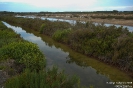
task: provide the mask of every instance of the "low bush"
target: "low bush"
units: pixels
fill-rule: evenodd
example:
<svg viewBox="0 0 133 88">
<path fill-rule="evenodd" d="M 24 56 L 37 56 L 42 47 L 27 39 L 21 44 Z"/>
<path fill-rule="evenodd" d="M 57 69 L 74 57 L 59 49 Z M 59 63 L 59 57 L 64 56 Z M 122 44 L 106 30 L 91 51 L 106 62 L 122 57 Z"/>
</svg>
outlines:
<svg viewBox="0 0 133 88">
<path fill-rule="evenodd" d="M 74 76 L 71 78 L 64 74 L 64 71 L 59 72 L 57 68 L 58 67 L 53 67 L 53 69 L 52 70 L 48 69 L 46 72 L 45 67 L 46 64 L 44 55 L 42 53 L 37 46 L 37 45 L 30 42 L 24 40 L 17 34 L 11 29 L 1 25 L 5 25 L 1 23 L 0 23 L 0 27 L 3 27 L 1 28 L 0 29 L 0 61 L 3 60 L 1 63 L 5 63 L 4 65 L 0 65 L 0 69 L 5 71 L 9 76 L 13 76 L 12 77 L 8 79 L 4 85 L 4 88 L 81 88 L 81 86 L 79 84 L 80 81 L 79 80 L 76 76 Z M 42 26 L 42 30 L 44 27 L 45 26 Z"/>
<path fill-rule="evenodd" d="M 0 23 L 0 48 L 3 46 L 15 41 L 20 41 L 23 39 L 19 37 L 21 36 L 20 35 L 15 33 L 12 29 L 8 28 L 1 22 Z"/>
<path fill-rule="evenodd" d="M 26 67 L 32 69 L 30 70 L 37 69 L 35 70 L 43 69 L 45 65 L 45 59 L 42 53 L 37 46 L 37 45 L 30 42 L 15 42 L 11 43 L 2 47 L 0 50 L 0 58 L 3 59 L 14 59 L 16 63 L 21 63 L 25 65 Z"/>
<path fill-rule="evenodd" d="M 50 69 L 47 71 L 42 71 L 44 70 L 37 72 L 34 71 L 32 72 L 31 73 L 29 69 L 27 69 L 21 74 L 11 78 L 12 79 L 10 79 L 5 83 L 5 87 L 3 88 L 81 88 L 79 84 L 80 81 L 79 80 L 76 76 L 71 77 L 71 78 L 66 75 L 65 75 L 63 71 L 59 72 L 58 71 L 57 67 L 53 67 L 50 71 Z"/>
<path fill-rule="evenodd" d="M 65 29 L 63 30 L 58 30 L 53 34 L 52 38 L 57 41 L 59 42 L 68 43 L 68 35 L 70 34 L 71 30 L 72 29 Z"/>
<path fill-rule="evenodd" d="M 42 24 L 39 31 L 42 35 L 44 31 L 45 24 Z"/>
<path fill-rule="evenodd" d="M 40 26 L 33 26 L 34 27 L 37 29 L 36 27 L 41 27 L 42 29 L 40 30 L 44 32 L 42 33 L 51 37 L 56 41 L 61 42 L 67 44 L 71 48 L 76 51 L 84 54 L 90 56 L 92 56 L 98 59 L 103 61 L 114 65 L 118 67 L 118 66 L 122 69 L 126 70 L 130 70 L 133 71 L 133 65 L 132 67 L 133 57 L 133 50 L 128 47 L 129 46 L 133 47 L 132 46 L 133 42 L 132 41 L 133 37 L 133 33 L 130 32 L 125 28 L 121 26 L 122 27 L 111 26 L 107 27 L 103 24 L 95 24 L 91 22 L 83 23 L 79 21 L 74 25 L 73 26 L 65 22 L 58 22 L 60 21 L 55 22 L 45 21 L 40 20 L 36 21 L 36 19 L 32 19 L 29 25 L 28 23 L 28 19 L 26 18 L 5 17 L 0 17 L 0 19 L 2 19 L 8 22 L 12 23 L 16 23 L 16 24 L 21 21 L 20 25 L 26 24 L 26 21 L 28 26 L 40 23 Z M 111 18 L 113 17 L 109 15 L 107 16 L 99 16 L 100 18 L 104 18 L 103 19 L 107 17 Z M 116 17 L 119 19 L 120 16 L 115 16 L 112 18 Z M 68 28 L 71 28 L 72 31 L 68 30 Z M 98 17 L 96 16 L 92 16 L 93 18 Z M 125 42 L 129 42 L 126 45 L 125 43 Z M 45 27 L 42 25 L 45 24 Z M 121 43 L 121 44 L 118 43 L 122 42 Z M 129 63 L 129 65 L 126 64 Z M 27 25 L 26 27 L 28 27 Z M 123 46 L 121 46 L 122 44 Z M 125 44 L 126 46 L 124 46 Z M 12 20 L 13 19 L 15 20 Z"/>
</svg>

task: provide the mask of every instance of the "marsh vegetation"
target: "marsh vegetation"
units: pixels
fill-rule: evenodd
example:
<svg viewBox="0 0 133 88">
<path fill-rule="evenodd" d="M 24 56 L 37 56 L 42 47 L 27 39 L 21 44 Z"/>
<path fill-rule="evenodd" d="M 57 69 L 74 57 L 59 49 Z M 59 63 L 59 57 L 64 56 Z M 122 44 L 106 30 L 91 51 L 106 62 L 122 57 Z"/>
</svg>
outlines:
<svg viewBox="0 0 133 88">
<path fill-rule="evenodd" d="M 0 85 L 1 87 L 3 83 L 4 88 L 34 88 L 63 88 L 81 88 L 79 79 L 77 76 L 69 77 L 62 71 L 58 71 L 58 69 L 55 65 L 52 69 L 45 70 L 46 65 L 46 61 L 45 57 L 40 50 L 36 44 L 32 43 L 21 38 L 20 35 L 15 33 L 11 28 L 7 28 L 1 21 L 0 23 L 0 46 L 0 69 L 6 73 L 8 77 L 5 83 L 3 80 L 2 83 Z"/>
<path fill-rule="evenodd" d="M 90 21 L 85 23 L 79 22 L 77 21 L 75 25 L 72 25 L 66 22 L 62 22 L 58 21 L 53 22 L 48 20 L 42 20 L 38 18 L 31 19 L 29 18 L 18 18 L 11 16 L 1 16 L 0 19 L 11 24 L 15 25 L 20 26 L 23 28 L 27 28 L 41 34 L 42 35 L 46 35 L 58 42 L 67 45 L 67 46 L 75 51 L 85 55 L 89 57 L 92 57 L 99 60 L 100 61 L 104 62 L 129 73 L 130 77 L 133 77 L 133 73 L 132 75 L 133 69 L 133 33 L 128 31 L 128 29 L 121 26 L 122 27 L 117 27 L 113 25 L 108 27 L 107 28 L 104 24 L 100 24 L 96 25 L 91 22 Z M 63 72 L 57 72 L 57 68 L 55 66 L 54 68 L 48 71 L 52 74 L 57 74 L 49 77 L 51 77 L 51 79 L 49 79 L 48 72 L 45 68 L 46 64 L 45 58 L 36 45 L 32 43 L 22 39 L 19 34 L 17 34 L 11 29 L 6 27 L 1 24 L 1 29 L 0 33 L 2 33 L 1 35 L 0 48 L 1 46 L 0 53 L 2 62 L 4 60 L 8 61 L 8 60 L 14 63 L 8 71 L 8 73 L 15 77 L 8 80 L 5 85 L 8 88 L 13 84 L 19 83 L 15 86 L 17 88 L 21 86 L 30 87 L 35 86 L 40 88 L 46 86 L 50 88 L 53 87 L 72 87 L 76 87 L 80 86 L 79 83 L 79 79 L 76 77 L 69 79 L 67 77 Z M 31 85 L 27 85 L 29 84 L 28 80 L 30 79 L 34 79 L 30 81 Z M 62 75 L 63 78 L 58 77 L 59 74 L 63 74 Z M 8 69 L 2 66 L 1 66 L 1 69 Z M 23 78 L 27 78 L 28 79 L 24 82 Z M 44 84 L 40 83 L 43 79 Z M 41 77 L 40 79 L 36 79 L 36 77 Z M 52 81 L 53 77 L 58 79 L 53 80 Z M 70 63 L 74 60 L 70 60 L 69 63 Z M 56 82 L 52 84 L 50 82 Z M 25 83 L 23 86 L 21 83 Z M 65 82 L 61 80 L 65 80 L 66 84 Z M 72 56 L 70 55 L 70 57 L 74 57 Z M 19 72 L 19 75 L 15 75 L 18 74 Z M 24 47 L 26 48 L 21 48 Z M 30 77 L 28 76 L 31 75 Z"/>
<path fill-rule="evenodd" d="M 110 64 L 120 68 L 121 70 L 128 71 L 133 71 L 133 51 L 132 47 L 133 39 L 133 33 L 128 31 L 127 28 L 119 27 L 114 26 L 114 25 L 107 27 L 103 24 L 100 24 L 96 25 L 90 22 L 88 22 L 84 24 L 80 22 L 78 22 L 73 26 L 66 22 L 52 22 L 47 20 L 33 19 L 25 18 L 6 17 L 1 18 L 1 19 L 7 22 L 17 24 L 23 26 L 21 27 L 26 27 L 39 32 L 42 34 L 48 35 L 49 36 L 53 38 L 54 40 L 65 44 L 76 51 L 88 56 L 94 57 L 102 61 Z"/>
</svg>

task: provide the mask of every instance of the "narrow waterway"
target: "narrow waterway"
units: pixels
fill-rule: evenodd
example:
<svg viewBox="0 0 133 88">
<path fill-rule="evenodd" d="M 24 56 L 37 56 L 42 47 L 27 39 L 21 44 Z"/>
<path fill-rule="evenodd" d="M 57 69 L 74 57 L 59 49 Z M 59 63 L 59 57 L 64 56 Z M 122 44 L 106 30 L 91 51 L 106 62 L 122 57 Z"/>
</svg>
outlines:
<svg viewBox="0 0 133 88">
<path fill-rule="evenodd" d="M 73 25 L 74 24 L 77 22 L 74 20 L 70 20 L 62 19 L 52 18 L 48 18 L 41 16 L 43 17 L 30 16 L 15 16 L 18 17 L 30 18 L 34 19 L 35 18 L 39 18 L 43 20 L 47 20 L 45 19 L 52 21 L 62 21 L 67 22 Z M 114 25 L 117 27 L 119 27 L 123 26 L 123 27 L 128 29 L 130 31 L 128 32 L 133 32 L 133 26 L 128 26 L 122 25 L 112 24 L 104 23 L 105 26 L 109 26 Z M 97 25 L 99 23 L 94 23 Z M 82 23 L 85 23 L 83 20 Z"/>
<path fill-rule="evenodd" d="M 87 57 L 81 54 L 77 53 L 70 49 L 66 46 L 63 45 L 59 43 L 54 42 L 53 40 L 46 36 L 40 35 L 35 35 L 35 32 L 33 35 L 33 32 L 31 33 L 28 32 L 21 28 L 22 27 L 13 26 L 5 22 L 3 22 L 7 27 L 11 28 L 17 33 L 21 35 L 24 39 L 37 44 L 45 56 L 47 61 L 47 68 L 51 68 L 53 65 L 57 65 L 58 66 L 60 70 L 64 70 L 66 74 L 71 75 L 69 76 L 76 75 L 80 78 L 81 82 L 81 84 L 86 86 L 88 87 L 93 84 L 94 88 L 114 88 L 115 85 L 107 84 L 107 82 L 114 81 L 133 81 L 133 80 L 124 73 L 115 68 L 114 68 L 103 63 L 94 59 Z"/>
</svg>

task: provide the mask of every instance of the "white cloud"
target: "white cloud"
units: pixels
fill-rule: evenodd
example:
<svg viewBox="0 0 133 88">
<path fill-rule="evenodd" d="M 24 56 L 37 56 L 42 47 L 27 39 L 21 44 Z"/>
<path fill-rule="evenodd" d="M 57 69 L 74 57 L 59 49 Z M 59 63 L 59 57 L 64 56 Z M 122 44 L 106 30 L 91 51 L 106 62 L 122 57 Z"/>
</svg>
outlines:
<svg viewBox="0 0 133 88">
<path fill-rule="evenodd" d="M 96 0 L 0 0 L 0 2 L 14 2 L 25 3 L 33 5 L 39 7 L 56 7 L 54 8 L 68 7 L 73 6 L 81 8 L 85 8 L 91 6 L 92 6 L 98 1 Z"/>
<path fill-rule="evenodd" d="M 100 1 L 99 3 L 98 0 L 0 0 L 0 2 L 6 3 L 7 2 L 13 2 L 24 3 L 29 4 L 35 7 L 36 9 L 36 7 L 39 8 L 37 7 L 41 8 L 40 7 L 44 9 L 46 8 L 51 9 L 54 11 L 54 10 L 58 11 L 56 10 L 63 11 L 68 11 L 66 10 L 73 11 L 101 11 L 99 10 L 103 11 L 107 11 L 106 10 L 110 11 L 112 10 L 116 10 L 123 11 L 121 10 L 133 11 L 133 6 L 109 6 L 105 4 L 106 5 L 102 6 L 104 5 L 100 6 L 102 2 Z M 104 3 L 109 3 L 109 0 L 105 2 L 104 0 Z"/>
<path fill-rule="evenodd" d="M 118 10 L 123 11 L 121 10 L 126 11 L 126 10 L 129 11 L 133 11 L 133 6 L 113 6 L 109 7 L 97 7 L 92 9 L 92 11 L 96 10 L 97 11 L 104 11 L 109 10 L 107 11 L 112 10 L 110 11 L 114 10 Z"/>
<path fill-rule="evenodd" d="M 31 34 L 30 34 L 24 38 L 26 38 L 26 39 L 34 41 L 41 41 L 41 38 L 39 37 L 34 36 Z"/>
</svg>

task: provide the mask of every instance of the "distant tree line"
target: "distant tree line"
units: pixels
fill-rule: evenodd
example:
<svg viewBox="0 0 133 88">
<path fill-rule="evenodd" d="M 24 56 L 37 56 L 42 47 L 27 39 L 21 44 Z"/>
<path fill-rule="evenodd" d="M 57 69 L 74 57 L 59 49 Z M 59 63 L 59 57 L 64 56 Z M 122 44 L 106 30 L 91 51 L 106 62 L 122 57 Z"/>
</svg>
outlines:
<svg viewBox="0 0 133 88">
<path fill-rule="evenodd" d="M 16 12 L 4 11 L 0 11 L 0 14 L 17 14 L 24 15 L 28 14 L 26 15 L 31 14 L 90 14 L 93 13 L 91 14 L 97 13 L 95 14 L 100 13 L 106 13 L 104 14 L 108 13 L 106 14 L 117 13 L 122 13 L 129 14 L 133 14 L 133 11 L 122 11 L 114 10 L 112 11 L 71 11 L 57 12 L 50 12 L 46 11 L 36 12 Z"/>
</svg>

